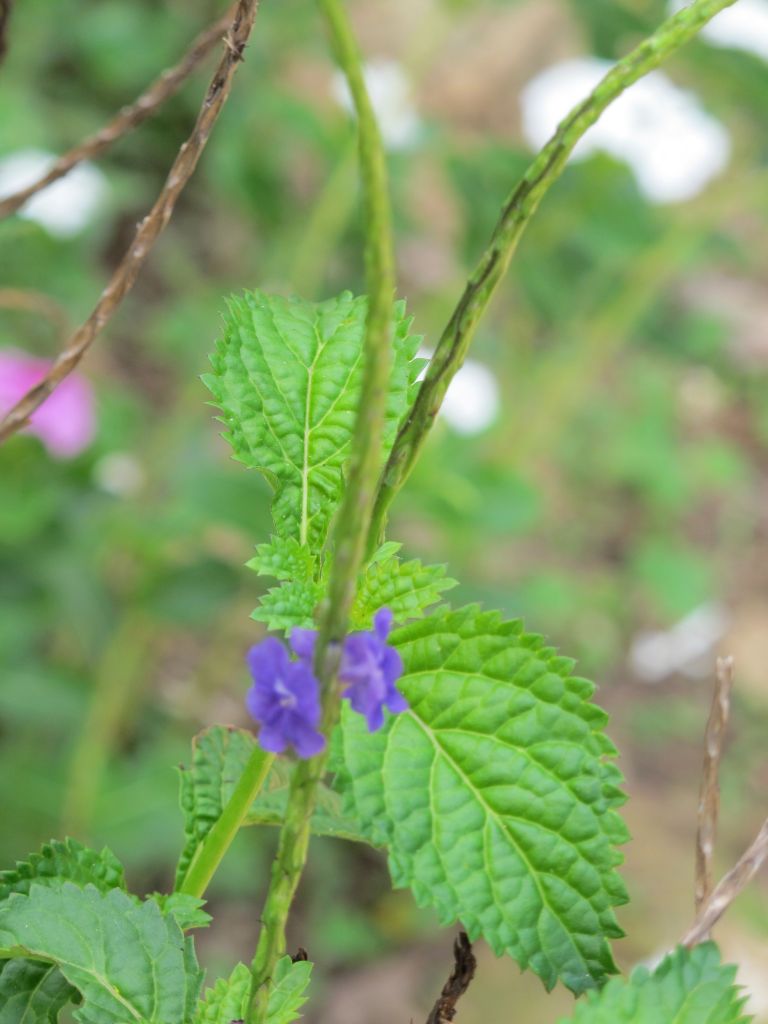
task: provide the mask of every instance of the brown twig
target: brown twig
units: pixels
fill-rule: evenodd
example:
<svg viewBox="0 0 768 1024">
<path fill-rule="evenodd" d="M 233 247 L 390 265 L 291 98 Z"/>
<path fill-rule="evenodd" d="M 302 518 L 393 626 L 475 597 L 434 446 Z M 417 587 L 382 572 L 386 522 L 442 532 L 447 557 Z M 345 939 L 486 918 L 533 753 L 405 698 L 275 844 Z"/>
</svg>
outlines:
<svg viewBox="0 0 768 1024">
<path fill-rule="evenodd" d="M 12 0 L 0 0 L 0 62 L 6 54 L 8 47 L 8 29 L 12 5 Z"/>
<path fill-rule="evenodd" d="M 452 971 L 430 1013 L 425 1024 L 448 1024 L 455 1019 L 456 1012 L 456 1004 L 461 996 L 465 993 L 474 977 L 476 969 L 476 961 L 471 944 L 466 933 L 461 931 L 454 943 L 454 965 Z"/>
<path fill-rule="evenodd" d="M 130 246 L 87 320 L 71 335 L 65 348 L 42 381 L 23 396 L 0 422 L 0 443 L 25 426 L 29 417 L 76 366 L 132 287 L 153 245 L 168 223 L 179 195 L 192 175 L 215 122 L 228 96 L 232 80 L 251 32 L 260 0 L 239 0 L 225 43 L 224 53 L 211 81 L 192 132 L 177 154 L 161 192 L 149 213 L 139 225 Z"/>
<path fill-rule="evenodd" d="M 714 925 L 749 882 L 768 858 L 768 819 L 766 819 L 754 841 L 741 857 L 732 870 L 725 875 L 700 910 L 693 925 L 683 939 L 682 944 L 689 948 L 706 939 Z"/>
<path fill-rule="evenodd" d="M 54 327 L 58 336 L 63 337 L 67 334 L 69 327 L 69 317 L 63 306 L 54 299 L 43 293 L 32 290 L 13 288 L 0 288 L 0 308 L 16 310 L 37 314 L 50 321 Z"/>
<path fill-rule="evenodd" d="M 20 208 L 31 197 L 65 175 L 83 160 L 94 159 L 121 137 L 136 128 L 153 114 L 169 98 L 177 92 L 185 81 L 221 39 L 232 21 L 232 10 L 215 22 L 196 38 L 183 58 L 173 67 L 163 72 L 135 102 L 121 109 L 117 115 L 97 132 L 57 159 L 48 171 L 35 182 L 0 201 L 0 219 L 9 216 Z M 2 16 L 0 12 L 0 31 L 2 27 Z M 3 0 L 0 0 L 1 13 Z"/>
<path fill-rule="evenodd" d="M 705 733 L 704 757 L 698 807 L 698 823 L 696 841 L 695 884 L 695 908 L 697 914 L 711 894 L 713 886 L 713 873 L 712 864 L 720 801 L 719 768 L 725 731 L 730 713 L 730 701 L 733 684 L 733 657 L 717 658 L 716 669 L 716 678 L 712 703 Z"/>
</svg>

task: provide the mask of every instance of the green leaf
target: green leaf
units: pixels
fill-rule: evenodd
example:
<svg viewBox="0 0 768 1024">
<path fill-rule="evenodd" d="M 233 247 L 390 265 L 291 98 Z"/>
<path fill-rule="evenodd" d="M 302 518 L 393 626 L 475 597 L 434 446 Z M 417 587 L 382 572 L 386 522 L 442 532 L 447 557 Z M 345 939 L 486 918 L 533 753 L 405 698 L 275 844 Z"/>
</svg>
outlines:
<svg viewBox="0 0 768 1024">
<path fill-rule="evenodd" d="M 67 880 L 81 886 L 91 884 L 105 892 L 115 888 L 125 888 L 124 869 L 111 850 L 105 848 L 100 852 L 93 851 L 70 839 L 63 841 L 54 840 L 43 846 L 40 852 L 31 854 L 27 862 L 17 862 L 15 869 L 0 871 L 0 901 L 7 899 L 13 893 L 28 893 L 32 881 L 42 885 L 51 884 L 57 885 L 61 880 Z"/>
<path fill-rule="evenodd" d="M 181 790 L 180 801 L 185 820 L 186 843 L 177 869 L 176 887 L 180 886 L 195 852 L 218 819 L 248 761 L 256 743 L 255 737 L 249 731 L 223 726 L 214 726 L 198 734 L 193 741 L 193 760 L 190 768 L 181 768 Z M 263 789 L 245 820 L 246 825 L 264 824 L 279 825 L 283 820 L 292 765 L 284 759 L 275 761 Z M 315 834 L 365 841 L 355 823 L 341 815 L 339 795 L 322 784 L 319 788 L 317 806 L 312 821 L 312 829 Z"/>
<path fill-rule="evenodd" d="M 251 976 L 247 967 L 241 963 L 236 966 L 229 979 L 219 979 L 214 986 L 205 993 L 204 999 L 200 1002 L 194 1024 L 229 1024 L 245 1018 L 250 990 Z M 312 964 L 306 961 L 292 962 L 290 957 L 282 957 L 276 966 L 273 985 L 270 995 L 267 1014 L 267 1024 L 290 1024 L 300 1016 L 298 1010 L 306 1001 L 305 991 L 310 979 Z"/>
<path fill-rule="evenodd" d="M 322 589 L 319 584 L 295 580 L 283 582 L 280 586 L 271 588 L 261 597 L 259 606 L 253 611 L 251 618 L 267 624 L 267 628 L 271 631 L 281 630 L 287 633 L 295 626 L 310 628 L 314 627 L 313 612 L 322 595 Z"/>
<path fill-rule="evenodd" d="M 161 893 L 154 893 L 149 897 L 157 903 L 164 915 L 172 915 L 181 930 L 185 931 L 208 926 L 212 919 L 210 915 L 201 909 L 206 901 L 184 893 L 174 892 L 169 894 Z"/>
<path fill-rule="evenodd" d="M 713 943 L 706 943 L 689 950 L 679 947 L 665 958 L 653 973 L 643 967 L 636 968 L 629 979 L 613 979 L 599 992 L 590 992 L 585 1000 L 577 1005 L 572 1017 L 561 1019 L 560 1024 L 673 1024 L 744 1024 L 753 1018 L 741 1014 L 745 1001 L 734 984 L 736 967 L 721 965 L 719 951 Z"/>
<path fill-rule="evenodd" d="M 626 841 L 626 828 L 613 809 L 623 802 L 618 769 L 606 760 L 617 753 L 602 731 L 608 716 L 589 701 L 594 685 L 571 675 L 572 661 L 560 657 L 537 636 L 524 634 L 521 622 L 504 622 L 499 614 L 471 607 L 455 612 L 442 610 L 391 634 L 406 666 L 399 685 L 411 709 L 389 719 L 381 731 L 369 735 L 362 717 L 345 708 L 340 733 L 335 739 L 337 784 L 345 795 L 345 808 L 372 842 L 388 846 L 391 875 L 397 886 L 411 886 L 418 904 L 435 906 L 444 923 L 460 919 L 471 937 L 484 936 L 497 954 L 505 951 L 540 975 L 548 989 L 559 979 L 576 992 L 599 985 L 615 968 L 606 938 L 621 936 L 612 907 L 627 900 L 623 883 L 613 869 L 622 859 L 615 845 Z"/>
<path fill-rule="evenodd" d="M 367 300 L 347 293 L 318 304 L 252 292 L 229 299 L 223 335 L 211 359 L 213 372 L 204 379 L 220 409 L 236 459 L 262 472 L 275 489 L 273 513 L 277 534 L 295 539 L 315 552 L 321 549 L 343 488 L 343 468 L 348 456 L 361 385 L 362 357 Z M 393 358 L 382 457 L 391 444 L 399 422 L 407 408 L 422 361 L 413 359 L 421 339 L 409 335 L 404 303 L 396 303 L 393 312 Z"/>
<path fill-rule="evenodd" d="M 84 890 L 67 881 L 57 888 L 33 884 L 28 895 L 14 894 L 0 906 L 0 957 L 27 957 L 56 965 L 66 980 L 79 991 L 84 1001 L 73 1015 L 83 1024 L 187 1024 L 191 1020 L 202 977 L 190 941 L 186 940 L 172 915 L 165 915 L 152 899 L 139 904 L 128 894 L 116 889 L 104 894 L 90 884 Z"/>
<path fill-rule="evenodd" d="M 0 969 L 0 1024 L 56 1024 L 59 1012 L 71 999 L 75 992 L 57 968 L 46 963 L 25 959 L 5 960 Z"/>
<path fill-rule="evenodd" d="M 443 592 L 457 585 L 457 581 L 445 576 L 446 569 L 445 565 L 425 566 L 418 560 L 403 562 L 397 556 L 376 559 L 369 565 L 360 582 L 351 618 L 354 628 L 370 629 L 373 616 L 382 607 L 387 606 L 393 611 L 395 623 L 404 623 L 410 619 L 422 616 L 428 608 L 439 601 Z"/>
<path fill-rule="evenodd" d="M 255 556 L 246 564 L 260 575 L 271 576 L 279 580 L 290 580 L 308 583 L 315 579 L 315 560 L 308 547 L 301 545 L 295 538 L 273 536 L 269 543 L 257 546 Z"/>
</svg>

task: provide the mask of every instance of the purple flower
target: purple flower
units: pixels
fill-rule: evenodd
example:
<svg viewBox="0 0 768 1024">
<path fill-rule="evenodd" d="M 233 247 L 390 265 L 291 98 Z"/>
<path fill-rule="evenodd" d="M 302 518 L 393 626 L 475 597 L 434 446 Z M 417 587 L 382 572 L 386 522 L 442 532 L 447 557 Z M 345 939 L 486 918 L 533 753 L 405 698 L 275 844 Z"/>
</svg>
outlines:
<svg viewBox="0 0 768 1024">
<path fill-rule="evenodd" d="M 351 633 L 344 641 L 339 675 L 339 679 L 347 685 L 342 695 L 350 701 L 351 708 L 365 716 L 370 733 L 380 729 L 384 722 L 383 710 L 386 706 L 391 713 L 398 713 L 408 709 L 408 703 L 394 685 L 403 672 L 403 664 L 398 651 L 386 643 L 392 625 L 393 615 L 390 608 L 380 608 L 374 617 L 374 630 Z"/>
<path fill-rule="evenodd" d="M 51 455 L 57 458 L 70 458 L 78 454 L 90 444 L 95 432 L 92 388 L 81 375 L 73 374 L 63 380 L 51 395 L 30 417 L 30 431 L 41 439 Z M 24 394 L 44 377 L 49 367 L 48 362 L 30 357 L 12 349 L 0 350 L 0 416 L 7 412 Z"/>
<path fill-rule="evenodd" d="M 394 616 L 389 608 L 383 607 L 375 614 L 373 630 L 352 633 L 344 639 L 339 675 L 340 682 L 347 684 L 341 695 L 349 700 L 352 708 L 365 716 L 370 732 L 376 731 L 382 727 L 384 720 L 383 710 L 386 706 L 391 713 L 400 713 L 408 708 L 407 702 L 394 685 L 403 672 L 402 660 L 398 652 L 386 643 Z M 291 634 L 291 648 L 310 667 L 313 662 L 317 632 L 310 629 L 294 628 Z"/>
<path fill-rule="evenodd" d="M 246 705 L 250 714 L 261 726 L 258 737 L 260 745 L 269 752 L 282 753 L 290 744 L 300 758 L 309 758 L 324 750 L 325 739 L 318 729 L 321 714 L 318 683 L 308 662 L 302 659 L 292 660 L 283 644 L 275 638 L 270 637 L 250 649 L 247 657 L 248 665 L 254 681 L 246 696 Z"/>
</svg>

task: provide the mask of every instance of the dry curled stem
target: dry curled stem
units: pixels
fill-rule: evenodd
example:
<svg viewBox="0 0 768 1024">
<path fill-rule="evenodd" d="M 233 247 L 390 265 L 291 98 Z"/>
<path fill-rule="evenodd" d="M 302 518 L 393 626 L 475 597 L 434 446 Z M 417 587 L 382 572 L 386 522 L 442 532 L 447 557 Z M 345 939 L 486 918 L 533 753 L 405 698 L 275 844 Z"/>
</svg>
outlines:
<svg viewBox="0 0 768 1024">
<path fill-rule="evenodd" d="M 65 175 L 83 160 L 96 158 L 120 138 L 136 128 L 156 112 L 163 103 L 177 92 L 185 81 L 208 55 L 226 31 L 232 19 L 232 11 L 216 21 L 196 38 L 182 59 L 173 67 L 165 71 L 131 104 L 122 108 L 117 115 L 98 131 L 58 158 L 48 171 L 33 183 L 7 197 L 0 200 L 0 219 L 9 216 L 25 204 L 34 195 Z"/>
<path fill-rule="evenodd" d="M 23 427 L 31 415 L 77 365 L 133 286 L 140 270 L 156 240 L 168 223 L 180 194 L 193 173 L 213 127 L 228 96 L 232 80 L 251 32 L 260 0 L 239 0 L 235 13 L 226 37 L 224 53 L 214 74 L 201 107 L 192 133 L 179 150 L 161 192 L 151 210 L 139 225 L 131 244 L 89 317 L 70 337 L 64 350 L 53 364 L 46 377 L 19 400 L 0 423 L 0 443 Z"/>
<path fill-rule="evenodd" d="M 694 923 L 682 941 L 682 945 L 690 948 L 708 937 L 711 929 L 754 876 L 768 857 L 768 819 L 766 819 L 754 841 L 731 870 L 723 878 L 703 905 Z"/>
<path fill-rule="evenodd" d="M 697 914 L 711 894 L 713 886 L 713 873 L 712 864 L 720 801 L 719 772 L 724 736 L 730 713 L 730 703 L 733 684 L 733 657 L 717 658 L 715 684 L 712 704 L 705 732 L 704 757 L 698 807 L 698 823 L 696 841 L 695 884 L 695 907 Z"/>
<path fill-rule="evenodd" d="M 454 965 L 452 971 L 432 1009 L 427 1020 L 426 1024 L 449 1024 L 454 1020 L 456 1013 L 456 1005 L 459 999 L 467 990 L 474 977 L 477 965 L 472 946 L 466 933 L 461 931 L 454 943 Z"/>
</svg>

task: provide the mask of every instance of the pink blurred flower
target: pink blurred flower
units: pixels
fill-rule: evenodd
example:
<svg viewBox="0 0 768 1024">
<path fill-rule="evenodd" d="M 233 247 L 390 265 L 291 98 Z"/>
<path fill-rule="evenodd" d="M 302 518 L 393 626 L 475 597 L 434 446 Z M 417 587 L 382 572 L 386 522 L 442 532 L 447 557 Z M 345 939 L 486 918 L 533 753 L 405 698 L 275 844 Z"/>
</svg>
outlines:
<svg viewBox="0 0 768 1024">
<path fill-rule="evenodd" d="M 95 432 L 95 419 L 93 394 L 90 384 L 81 376 L 71 373 L 32 415 L 29 430 L 39 437 L 50 453 L 57 458 L 70 458 L 76 456 L 90 444 Z M 47 361 L 34 358 L 12 349 L 0 350 L 0 416 L 6 413 L 24 394 L 44 377 L 50 365 Z"/>
</svg>

